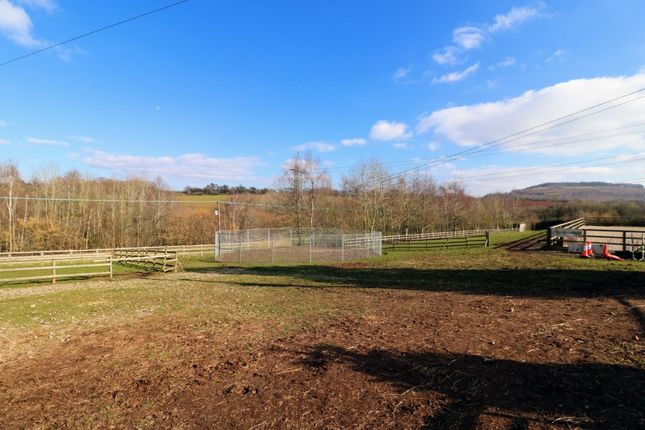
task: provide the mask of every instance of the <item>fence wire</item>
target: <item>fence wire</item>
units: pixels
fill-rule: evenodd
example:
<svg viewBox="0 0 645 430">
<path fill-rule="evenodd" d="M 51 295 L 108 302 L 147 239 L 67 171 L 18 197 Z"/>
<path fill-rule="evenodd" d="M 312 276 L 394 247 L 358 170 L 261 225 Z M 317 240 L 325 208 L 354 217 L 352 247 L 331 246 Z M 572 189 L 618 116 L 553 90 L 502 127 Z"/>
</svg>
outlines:
<svg viewBox="0 0 645 430">
<path fill-rule="evenodd" d="M 346 261 L 382 255 L 382 236 L 381 232 L 363 233 L 346 233 L 328 229 L 306 229 L 272 228 L 270 229 L 253 229 L 234 231 L 225 231 L 217 232 L 215 238 L 215 259 L 222 262 L 255 263 L 305 262 L 312 263 Z"/>
</svg>

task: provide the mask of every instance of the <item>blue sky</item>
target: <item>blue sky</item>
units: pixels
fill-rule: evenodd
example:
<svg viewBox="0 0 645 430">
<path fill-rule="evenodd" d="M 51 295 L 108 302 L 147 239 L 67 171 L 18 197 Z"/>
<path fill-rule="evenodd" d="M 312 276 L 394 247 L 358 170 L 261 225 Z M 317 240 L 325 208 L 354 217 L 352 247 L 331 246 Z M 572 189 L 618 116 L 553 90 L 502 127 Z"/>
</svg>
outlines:
<svg viewBox="0 0 645 430">
<path fill-rule="evenodd" d="M 494 2 L 366 1 L 193 1 L 0 68 L 0 158 L 17 162 L 27 177 L 49 170 L 74 168 L 94 176 L 161 176 L 176 189 L 210 182 L 270 186 L 293 154 L 310 149 L 336 181 L 359 161 L 378 158 L 394 172 L 421 166 L 424 160 L 446 156 L 597 103 L 645 87 L 645 4 L 641 1 Z M 480 194 L 554 180 L 645 180 L 645 100 L 637 101 L 504 146 L 505 150 L 419 168 L 439 180 L 461 179 L 471 193 Z M 165 4 L 170 1 L 0 0 L 0 62 Z"/>
</svg>

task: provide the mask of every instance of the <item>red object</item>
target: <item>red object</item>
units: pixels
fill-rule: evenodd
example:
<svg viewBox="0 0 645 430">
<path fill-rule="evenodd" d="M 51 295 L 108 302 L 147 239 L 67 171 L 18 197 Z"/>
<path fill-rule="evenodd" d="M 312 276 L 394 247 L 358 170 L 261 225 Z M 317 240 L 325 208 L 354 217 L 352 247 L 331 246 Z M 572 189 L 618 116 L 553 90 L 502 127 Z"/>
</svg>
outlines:
<svg viewBox="0 0 645 430">
<path fill-rule="evenodd" d="M 587 241 L 585 243 L 584 241 L 581 257 L 586 258 L 592 258 L 594 255 L 591 242 Z"/>
<path fill-rule="evenodd" d="M 609 253 L 607 244 L 605 244 L 603 248 L 603 257 L 609 259 L 610 259 L 618 261 L 623 261 L 625 260 L 615 255 Z"/>
</svg>

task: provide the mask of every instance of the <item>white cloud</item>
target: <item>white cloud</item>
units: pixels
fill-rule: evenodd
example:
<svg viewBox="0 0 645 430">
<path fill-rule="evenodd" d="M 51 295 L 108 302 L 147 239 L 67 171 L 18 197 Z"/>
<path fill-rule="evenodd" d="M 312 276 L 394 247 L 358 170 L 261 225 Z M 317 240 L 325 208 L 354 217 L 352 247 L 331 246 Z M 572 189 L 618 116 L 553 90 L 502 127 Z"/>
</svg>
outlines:
<svg viewBox="0 0 645 430">
<path fill-rule="evenodd" d="M 565 52 L 561 49 L 557 49 L 545 59 L 546 64 L 547 63 L 551 63 L 563 60 L 565 56 Z"/>
<path fill-rule="evenodd" d="M 483 30 L 477 27 L 473 26 L 457 27 L 453 32 L 453 40 L 455 44 L 462 48 L 466 50 L 474 49 L 480 47 L 484 40 L 485 36 Z"/>
<path fill-rule="evenodd" d="M 335 150 L 337 146 L 324 142 L 313 141 L 315 142 L 309 142 L 302 144 L 294 146 L 292 149 L 296 151 L 301 151 L 314 150 L 320 152 L 330 152 Z"/>
<path fill-rule="evenodd" d="M 56 140 L 47 139 L 43 139 L 30 137 L 26 139 L 26 142 L 33 145 L 40 145 L 61 146 L 71 146 L 68 142 Z"/>
<path fill-rule="evenodd" d="M 11 141 L 6 139 L 0 139 L 0 145 L 7 145 L 11 143 Z"/>
<path fill-rule="evenodd" d="M 438 64 L 443 65 L 451 65 L 460 64 L 461 60 L 458 55 L 459 55 L 459 49 L 453 46 L 448 46 L 443 48 L 442 52 L 436 53 L 432 56 L 433 60 Z"/>
<path fill-rule="evenodd" d="M 245 157 L 217 158 L 209 157 L 203 154 L 186 154 L 178 156 L 145 156 L 110 153 L 97 150 L 88 150 L 81 160 L 89 166 L 105 169 L 128 176 L 137 176 L 142 175 L 149 178 L 160 176 L 169 181 L 218 181 L 230 183 L 247 182 L 253 182 L 259 179 L 253 172 L 254 168 L 262 164 L 258 157 Z"/>
<path fill-rule="evenodd" d="M 482 195 L 494 192 L 505 192 L 546 182 L 562 182 L 595 181 L 620 182 L 631 179 L 645 177 L 645 163 L 642 162 L 643 154 L 639 156 L 631 156 L 636 160 L 616 163 L 615 161 L 622 161 L 622 156 L 608 161 L 603 167 L 602 162 L 592 163 L 581 163 L 577 165 L 556 166 L 542 165 L 531 165 L 519 167 L 507 167 L 496 165 L 485 166 L 469 169 L 460 169 L 454 166 L 439 168 L 434 167 L 433 171 L 441 170 L 439 175 L 441 180 L 458 179 L 465 184 L 468 191 L 476 195 Z"/>
<path fill-rule="evenodd" d="M 367 143 L 366 139 L 360 138 L 353 138 L 349 139 L 344 139 L 340 141 L 340 144 L 344 146 L 359 146 L 364 145 Z"/>
<path fill-rule="evenodd" d="M 412 67 L 403 68 L 405 67 L 400 67 L 394 72 L 392 78 L 396 81 L 400 81 L 406 79 L 411 71 Z"/>
<path fill-rule="evenodd" d="M 406 139 L 412 136 L 412 134 L 408 132 L 408 125 L 402 122 L 392 122 L 384 120 L 380 120 L 372 126 L 370 133 L 371 140 L 386 141 Z"/>
<path fill-rule="evenodd" d="M 496 15 L 493 23 L 478 26 L 470 25 L 455 28 L 453 31 L 453 41 L 456 46 L 446 46 L 439 52 L 435 53 L 432 57 L 435 62 L 442 65 L 453 65 L 461 63 L 460 55 L 466 51 L 478 48 L 482 46 L 483 42 L 493 34 L 505 29 L 509 29 L 516 26 L 530 18 L 538 15 L 538 10 L 534 8 L 524 7 L 514 7 L 508 13 Z M 497 65 L 501 67 L 508 67 L 506 66 Z"/>
<path fill-rule="evenodd" d="M 509 29 L 523 22 L 532 17 L 536 16 L 539 13 L 536 9 L 528 7 L 513 7 L 508 13 L 495 15 L 494 22 L 487 29 L 492 33 L 494 33 L 503 30 Z"/>
<path fill-rule="evenodd" d="M 479 68 L 479 63 L 477 63 L 461 71 L 457 71 L 446 74 L 439 77 L 432 78 L 432 83 L 452 83 L 460 81 L 464 79 L 470 75 L 476 72 Z"/>
<path fill-rule="evenodd" d="M 510 67 L 516 64 L 516 59 L 513 57 L 506 57 L 505 59 L 497 63 L 496 66 L 499 67 L 503 68 Z"/>
<path fill-rule="evenodd" d="M 408 148 L 408 144 L 405 142 L 398 142 L 393 144 L 393 147 L 397 149 L 404 149 Z"/>
<path fill-rule="evenodd" d="M 33 25 L 29 16 L 22 7 L 14 4 L 8 0 L 0 1 L 0 33 L 14 42 L 22 46 L 34 48 L 42 46 L 43 42 L 35 38 L 32 33 Z"/>
<path fill-rule="evenodd" d="M 18 3 L 22 4 L 29 7 L 35 8 L 42 9 L 48 12 L 53 12 L 57 8 L 57 4 L 52 0 L 18 0 Z"/>
<path fill-rule="evenodd" d="M 560 117 L 590 106 L 645 87 L 645 73 L 626 77 L 606 77 L 572 80 L 534 91 L 528 91 L 517 97 L 492 102 L 446 108 L 422 117 L 416 128 L 417 133 L 433 132 L 435 136 L 440 137 L 465 147 L 479 145 Z M 645 98 L 634 102 L 526 138 L 507 143 L 501 147 L 531 153 L 573 155 L 596 152 L 619 147 L 645 149 L 645 131 L 638 133 L 638 128 L 623 130 L 621 136 L 614 136 L 621 132 L 609 130 L 642 123 L 645 109 Z M 563 140 L 581 134 L 587 135 L 575 139 Z M 527 145 L 519 148 L 511 148 L 519 145 Z"/>
<path fill-rule="evenodd" d="M 77 135 L 72 135 L 74 136 L 69 136 L 70 139 L 84 143 L 90 144 L 95 142 L 95 139 L 91 137 L 87 136 Z"/>
<path fill-rule="evenodd" d="M 431 151 L 435 151 L 439 149 L 440 145 L 440 143 L 436 141 L 435 141 L 428 143 L 426 146 L 427 149 Z"/>
</svg>

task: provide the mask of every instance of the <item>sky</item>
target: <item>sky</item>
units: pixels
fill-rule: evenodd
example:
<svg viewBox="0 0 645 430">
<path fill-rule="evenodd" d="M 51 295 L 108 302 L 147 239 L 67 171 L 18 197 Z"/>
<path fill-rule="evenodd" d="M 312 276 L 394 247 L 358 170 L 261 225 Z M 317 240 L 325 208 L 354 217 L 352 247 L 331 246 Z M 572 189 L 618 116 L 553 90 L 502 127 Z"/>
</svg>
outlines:
<svg viewBox="0 0 645 430">
<path fill-rule="evenodd" d="M 378 158 L 395 176 L 401 172 L 429 174 L 437 181 L 459 180 L 474 196 L 555 181 L 603 181 L 645 183 L 645 91 L 567 119 L 505 141 L 498 139 L 645 88 L 645 1 L 553 1 L 273 1 L 191 0 L 163 11 L 0 67 L 0 160 L 16 162 L 26 178 L 73 169 L 92 176 L 162 178 L 174 189 L 211 183 L 271 186 L 296 154 L 310 151 L 337 183 L 360 162 Z M 34 0 L 0 0 L 0 63 L 167 4 L 173 0 L 122 1 Z"/>
</svg>

